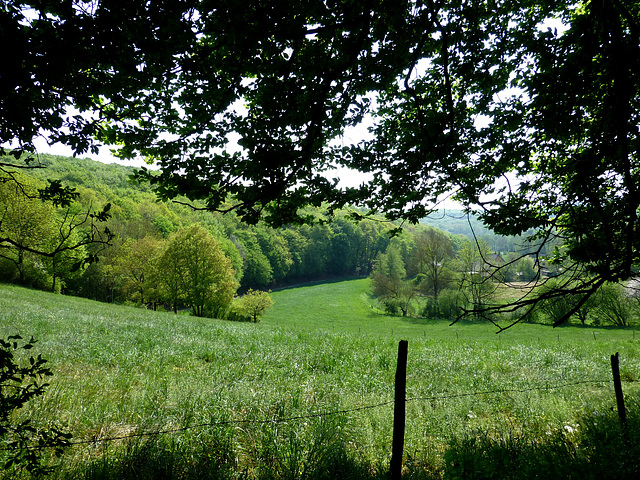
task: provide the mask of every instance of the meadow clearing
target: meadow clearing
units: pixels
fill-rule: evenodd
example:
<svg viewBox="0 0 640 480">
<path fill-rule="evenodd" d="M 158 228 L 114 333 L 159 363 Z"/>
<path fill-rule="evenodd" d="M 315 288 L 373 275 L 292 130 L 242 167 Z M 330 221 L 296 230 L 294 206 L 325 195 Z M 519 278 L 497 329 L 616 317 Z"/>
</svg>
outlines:
<svg viewBox="0 0 640 480">
<path fill-rule="evenodd" d="M 636 434 L 640 368 L 640 335 L 629 329 L 570 326 L 553 329 L 546 325 L 522 324 L 496 335 L 494 326 L 484 323 L 461 322 L 450 327 L 448 322 L 380 315 L 370 297 L 367 278 L 286 289 L 272 293 L 275 303 L 258 324 L 222 321 L 106 304 L 0 284 L 0 337 L 15 334 L 38 339 L 37 348 L 54 372 L 46 394 L 21 412 L 20 420 L 30 418 L 34 424 L 55 423 L 73 433 L 72 445 L 60 459 L 47 459 L 55 468 L 49 479 L 193 478 L 304 479 L 319 478 L 386 478 L 391 451 L 394 380 L 398 340 L 409 340 L 404 478 L 548 478 L 552 473 L 557 478 L 632 478 L 638 471 Z M 609 356 L 620 353 L 622 379 L 630 415 L 628 431 L 621 433 L 616 414 Z M 16 472 L 6 472 L 6 478 L 15 478 Z"/>
</svg>

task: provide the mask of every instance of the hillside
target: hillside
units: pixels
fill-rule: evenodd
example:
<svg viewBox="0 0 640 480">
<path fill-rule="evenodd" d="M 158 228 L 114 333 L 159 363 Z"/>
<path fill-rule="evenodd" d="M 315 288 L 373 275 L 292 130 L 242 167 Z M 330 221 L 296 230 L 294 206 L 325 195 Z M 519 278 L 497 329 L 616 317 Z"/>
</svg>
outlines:
<svg viewBox="0 0 640 480">
<path fill-rule="evenodd" d="M 469 323 L 448 327 L 446 323 L 377 315 L 368 310 L 366 280 L 358 280 L 274 291 L 275 305 L 261 323 L 235 323 L 105 304 L 0 284 L 0 336 L 18 333 L 37 337 L 37 352 L 47 358 L 54 374 L 47 394 L 20 416 L 37 424 L 55 421 L 73 434 L 72 446 L 62 456 L 54 478 L 98 479 L 109 470 L 109 479 L 129 479 L 127 465 L 136 464 L 136 475 L 149 475 L 170 465 L 197 478 L 208 478 L 205 472 L 216 471 L 216 478 L 290 479 L 284 467 L 315 473 L 313 478 L 334 478 L 335 471 L 350 472 L 351 479 L 380 479 L 385 475 L 391 446 L 393 384 L 398 339 L 409 339 L 409 368 L 407 390 L 406 464 L 408 478 L 440 479 L 456 471 L 445 458 L 475 458 L 474 445 L 465 443 L 479 432 L 491 431 L 496 443 L 482 457 L 489 472 L 499 472 L 505 447 L 546 476 L 552 458 L 555 472 L 567 472 L 578 467 L 563 456 L 561 445 L 580 449 L 597 440 L 584 417 L 594 411 L 610 412 L 609 355 L 618 350 L 623 361 L 624 389 L 629 399 L 636 398 L 640 350 L 631 330 L 572 328 L 559 329 L 526 324 L 497 336 L 491 324 Z M 619 473 L 617 463 L 607 462 L 615 432 L 615 416 L 599 416 L 600 428 L 610 428 L 607 442 L 598 444 L 589 456 L 580 457 L 579 468 L 602 474 L 603 467 Z M 578 431 L 570 436 L 560 435 L 567 424 Z M 166 432 L 139 438 L 138 432 Z M 538 445 L 534 453 L 523 445 Z M 514 465 L 514 471 L 531 471 Z"/>
</svg>

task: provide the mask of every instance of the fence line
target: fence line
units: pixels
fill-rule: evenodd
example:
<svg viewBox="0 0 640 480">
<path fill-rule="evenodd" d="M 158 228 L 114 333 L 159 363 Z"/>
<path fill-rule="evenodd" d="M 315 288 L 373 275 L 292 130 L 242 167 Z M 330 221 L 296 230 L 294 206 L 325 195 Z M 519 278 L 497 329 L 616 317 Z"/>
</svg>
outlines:
<svg viewBox="0 0 640 480">
<path fill-rule="evenodd" d="M 341 415 L 379 408 L 395 404 L 394 399 L 376 404 L 360 406 L 348 409 L 279 418 L 265 419 L 236 419 L 204 423 L 182 427 L 135 433 L 98 439 L 70 441 L 67 446 L 73 446 L 103 443 L 175 433 L 201 428 L 230 425 L 265 424 L 275 424 L 308 419 Z M 414 397 L 405 399 L 406 403 L 410 402 L 442 400 L 494 394 L 515 393 L 523 393 L 533 391 L 552 390 L 587 384 L 600 384 L 611 383 L 613 380 L 585 380 L 581 381 L 553 385 L 546 385 L 519 389 L 515 388 L 490 390 L 446 395 L 437 395 L 425 397 Z M 12 449 L 8 448 L 0 448 L 0 451 L 13 450 L 21 448 L 17 447 Z"/>
<path fill-rule="evenodd" d="M 551 385 L 518 389 L 514 388 L 482 391 L 448 395 L 425 397 L 406 398 L 406 401 L 427 401 L 445 399 L 450 399 L 464 397 L 485 395 L 492 394 L 515 393 L 522 393 L 540 390 L 550 390 L 564 388 L 584 384 L 596 384 L 611 383 L 613 380 L 583 380 L 585 381 L 580 381 L 556 385 Z"/>
</svg>

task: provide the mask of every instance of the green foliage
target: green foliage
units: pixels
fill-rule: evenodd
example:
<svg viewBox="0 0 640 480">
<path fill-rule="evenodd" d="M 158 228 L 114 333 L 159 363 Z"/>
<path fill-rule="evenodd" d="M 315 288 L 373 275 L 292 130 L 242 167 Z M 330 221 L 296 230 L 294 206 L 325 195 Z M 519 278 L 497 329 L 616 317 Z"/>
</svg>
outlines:
<svg viewBox="0 0 640 480">
<path fill-rule="evenodd" d="M 575 316 L 579 318 L 582 324 L 585 324 L 590 314 L 596 306 L 597 302 L 594 296 L 578 307 L 583 297 L 579 295 L 573 295 L 567 291 L 567 294 L 553 298 L 546 299 L 541 303 L 540 312 L 545 315 L 548 321 L 553 324 L 557 324 L 560 320 L 575 312 Z M 555 279 L 550 279 L 541 287 L 542 293 L 556 289 L 561 280 Z"/>
<path fill-rule="evenodd" d="M 231 313 L 232 319 L 247 319 L 255 323 L 259 323 L 259 318 L 263 315 L 265 311 L 273 306 L 273 300 L 270 293 L 249 289 L 245 294 L 238 298 L 234 299 L 233 305 L 231 307 Z"/>
<path fill-rule="evenodd" d="M 454 246 L 450 237 L 441 230 L 429 229 L 416 236 L 416 247 L 413 260 L 417 273 L 424 275 L 420 282 L 420 289 L 425 293 L 432 296 L 437 300 L 440 292 L 452 283 L 454 279 L 451 269 L 452 261 L 454 257 Z"/>
<path fill-rule="evenodd" d="M 239 251 L 243 261 L 243 285 L 256 288 L 269 286 L 273 281 L 273 269 L 269 260 L 260 247 L 255 234 L 249 231 L 242 231 L 237 233 L 241 243 Z"/>
<path fill-rule="evenodd" d="M 466 311 L 475 314 L 482 311 L 485 305 L 490 302 L 495 292 L 496 287 L 495 283 L 494 272 L 492 267 L 495 263 L 494 256 L 485 240 L 480 239 L 475 243 L 469 240 L 464 240 L 457 256 L 457 265 L 459 288 L 465 293 L 467 306 Z"/>
<path fill-rule="evenodd" d="M 507 283 L 519 282 L 528 284 L 537 280 L 540 280 L 540 274 L 536 266 L 534 258 L 530 256 L 523 256 L 515 252 L 508 252 L 504 257 L 504 264 L 500 270 L 499 274 L 502 280 Z"/>
<path fill-rule="evenodd" d="M 389 221 L 419 222 L 444 198 L 451 196 L 498 234 L 521 237 L 531 256 L 550 255 L 585 280 L 573 294 L 591 296 L 606 282 L 627 281 L 638 268 L 637 220 L 640 206 L 638 156 L 640 105 L 640 44 L 636 38 L 640 15 L 636 0 L 600 2 L 541 1 L 514 5 L 507 2 L 334 2 L 330 4 L 281 0 L 275 6 L 258 1 L 222 8 L 200 1 L 168 0 L 160 4 L 98 1 L 89 8 L 60 2 L 6 1 L 3 11 L 2 43 L 16 46 L 0 68 L 6 94 L 0 107 L 0 145 L 17 145 L 12 159 L 0 161 L 0 170 L 6 173 L 17 160 L 22 168 L 38 166 L 33 139 L 40 137 L 69 146 L 75 154 L 97 150 L 96 140 L 117 147 L 117 156 L 157 162 L 161 170 L 141 169 L 134 178 L 148 180 L 162 199 L 175 199 L 209 211 L 234 212 L 252 225 L 262 219 L 277 226 L 319 221 L 322 217 L 302 207 L 326 205 L 331 214 L 348 204 L 385 215 Z M 345 242 L 333 243 L 318 229 L 305 252 L 308 273 L 323 274 L 333 265 L 332 256 L 350 247 Z M 359 250 L 355 268 L 368 275 L 378 252 L 386 250 L 388 238 L 377 235 L 372 250 Z M 40 195 L 58 205 L 69 205 L 75 194 L 55 179 Z M 353 169 L 369 175 L 358 188 L 342 188 L 335 167 Z M 514 305 L 493 305 L 491 313 L 532 305 L 561 293 L 517 300 Z M 369 122 L 371 139 L 345 144 L 348 131 Z M 286 255 L 270 265 L 276 280 L 286 269 Z M 93 181 L 86 172 L 69 172 L 68 181 Z M 169 224 L 151 221 L 158 232 L 167 234 Z M 473 298 L 473 309 L 485 308 Z M 149 32 L 170 32 L 162 37 Z"/>
<path fill-rule="evenodd" d="M 52 206 L 45 204 L 35 197 L 39 183 L 26 176 L 16 174 L 11 176 L 3 174 L 0 178 L 0 236 L 2 240 L 0 244 L 0 256 L 14 263 L 18 273 L 20 283 L 25 284 L 29 281 L 27 270 L 29 265 L 33 264 L 38 252 L 47 250 L 55 235 L 55 220 L 56 212 Z"/>
<path fill-rule="evenodd" d="M 218 242 L 205 230 L 200 225 L 196 224 L 190 227 L 180 230 L 170 237 L 165 251 L 161 256 L 158 267 L 159 280 L 162 284 L 167 298 L 173 305 L 175 310 L 178 302 L 183 301 L 192 308 L 193 314 L 197 316 L 210 316 L 219 317 L 223 316 L 232 301 L 238 285 L 235 276 L 230 260 L 225 256 Z"/>
<path fill-rule="evenodd" d="M 379 254 L 370 277 L 372 282 L 372 289 L 375 295 L 377 295 L 386 312 L 393 315 L 399 312 L 404 316 L 410 315 L 412 308 L 412 304 L 415 294 L 414 284 L 406 279 L 406 271 L 398 246 L 392 243 L 384 253 Z"/>
<path fill-rule="evenodd" d="M 638 315 L 638 303 L 634 295 L 634 290 L 615 283 L 604 283 L 594 295 L 588 297 L 572 294 L 570 290 L 564 295 L 560 295 L 544 300 L 541 305 L 540 311 L 550 323 L 557 324 L 561 318 L 576 317 L 582 324 L 607 325 L 626 327 L 636 322 Z M 541 288 L 543 292 L 557 290 L 557 284 L 565 282 L 561 279 L 551 279 Z"/>
<path fill-rule="evenodd" d="M 625 327 L 630 325 L 637 320 L 639 311 L 637 299 L 633 298 L 630 290 L 626 289 L 621 284 L 609 283 L 602 286 L 595 295 L 592 303 L 593 315 L 597 324 L 611 325 Z"/>
<path fill-rule="evenodd" d="M 467 300 L 463 292 L 457 289 L 444 289 L 437 298 L 428 298 L 425 303 L 423 308 L 422 315 L 427 318 L 440 318 L 452 321 L 457 320 L 463 314 L 464 308 L 468 307 Z"/>
<path fill-rule="evenodd" d="M 28 361 L 18 354 L 23 351 L 30 351 L 34 346 L 36 341 L 32 338 L 26 342 L 21 342 L 22 338 L 16 334 L 5 339 L 0 338 L 0 443 L 3 447 L 0 451 L 0 458 L 5 475 L 17 475 L 24 469 L 35 475 L 41 475 L 51 470 L 42 465 L 41 458 L 44 450 L 54 449 L 57 455 L 61 455 L 65 446 L 68 446 L 71 435 L 57 428 L 33 425 L 30 420 L 19 420 L 17 414 L 25 405 L 34 403 L 35 399 L 44 395 L 49 384 L 41 381 L 53 375 L 50 369 L 44 365 L 48 362 L 41 355 L 28 357 Z"/>
<path fill-rule="evenodd" d="M 19 282 L 23 284 L 34 283 L 33 275 L 27 275 L 28 270 L 34 271 L 36 278 L 49 275 L 49 279 L 45 283 L 54 291 L 60 290 L 59 279 L 62 283 L 80 275 L 83 266 L 96 260 L 96 250 L 105 247 L 112 240 L 112 235 L 108 228 L 98 227 L 109 218 L 109 203 L 100 211 L 93 211 L 91 207 L 84 208 L 76 202 L 55 202 L 47 203 L 38 196 L 40 182 L 28 176 L 20 174 L 13 170 L 0 168 L 0 256 L 14 263 L 18 272 Z M 93 251 L 87 248 L 93 246 Z"/>
<path fill-rule="evenodd" d="M 110 204 L 108 228 L 115 236 L 112 247 L 102 250 L 92 243 L 83 249 L 90 256 L 98 252 L 102 261 L 76 269 L 79 256 L 69 250 L 56 255 L 55 270 L 52 261 L 43 261 L 27 251 L 23 256 L 24 284 L 50 290 L 53 284 L 51 272 L 56 271 L 64 275 L 56 281 L 57 286 L 64 285 L 64 292 L 107 301 L 143 303 L 154 303 L 159 293 L 157 279 L 162 275 L 150 275 L 135 264 L 149 263 L 154 247 L 145 252 L 144 242 L 158 241 L 162 249 L 166 248 L 167 232 L 199 222 L 219 242 L 225 254 L 231 261 L 242 290 L 249 288 L 267 288 L 330 277 L 337 277 L 370 273 L 376 256 L 389 244 L 389 226 L 379 221 L 363 220 L 356 222 L 347 217 L 348 211 L 334 211 L 334 220 L 326 225 L 312 227 L 291 225 L 284 229 L 276 230 L 261 224 L 256 226 L 241 225 L 234 214 L 223 215 L 194 211 L 178 203 L 158 203 L 152 192 L 127 181 L 132 169 L 114 164 L 106 165 L 88 160 L 42 155 L 41 160 L 47 169 L 29 171 L 23 178 L 36 182 L 50 175 L 71 182 L 79 194 L 78 205 L 73 205 L 74 211 L 91 205 Z M 409 227 L 400 244 L 395 238 L 404 261 L 410 260 L 413 250 L 413 236 L 423 227 Z M 5 281 L 20 281 L 17 268 L 8 266 L 3 269 Z M 327 217 L 324 208 L 308 209 L 316 217 Z M 165 300 L 173 305 L 172 294 Z M 59 261 L 68 256 L 69 262 Z"/>
<path fill-rule="evenodd" d="M 142 304 L 149 302 L 157 302 L 160 296 L 159 285 L 162 272 L 157 271 L 160 252 L 163 246 L 159 240 L 152 237 L 148 236 L 138 240 L 128 238 L 121 247 L 112 272 L 122 278 L 122 289 L 127 299 Z"/>
</svg>

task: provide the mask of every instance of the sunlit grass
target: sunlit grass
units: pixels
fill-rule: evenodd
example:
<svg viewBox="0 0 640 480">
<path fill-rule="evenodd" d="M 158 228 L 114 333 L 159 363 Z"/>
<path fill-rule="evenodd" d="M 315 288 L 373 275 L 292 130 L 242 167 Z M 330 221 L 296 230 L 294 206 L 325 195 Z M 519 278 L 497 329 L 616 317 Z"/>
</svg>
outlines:
<svg viewBox="0 0 640 480">
<path fill-rule="evenodd" d="M 443 454 L 450 439 L 501 424 L 536 436 L 575 422 L 584 412 L 615 406 L 608 356 L 620 351 L 625 392 L 635 396 L 640 364 L 638 345 L 631 330 L 570 327 L 555 329 L 540 325 L 519 325 L 496 336 L 493 325 L 464 322 L 451 326 L 447 322 L 386 316 L 376 313 L 366 279 L 273 292 L 275 304 L 259 324 L 230 322 L 110 305 L 0 285 L 0 335 L 19 334 L 38 339 L 38 348 L 55 373 L 45 397 L 22 414 L 36 422 L 54 421 L 72 431 L 75 441 L 102 440 L 145 432 L 191 427 L 168 436 L 174 442 L 199 449 L 203 442 L 218 442 L 222 453 L 216 464 L 228 475 L 245 474 L 250 478 L 289 478 L 275 467 L 290 460 L 292 470 L 321 460 L 307 458 L 315 435 L 337 448 L 331 455 L 348 455 L 354 472 L 364 465 L 373 476 L 384 473 L 391 450 L 392 405 L 356 410 L 392 401 L 398 339 L 409 339 L 406 452 L 428 463 L 427 470 L 442 468 Z M 75 446 L 65 455 L 61 472 L 72 471 L 106 455 L 117 455 L 129 442 L 121 440 Z M 308 417 L 317 413 L 347 411 L 330 417 Z M 301 416 L 306 418 L 273 423 L 260 422 Z M 163 439 L 156 448 L 169 448 Z M 603 379 L 606 383 L 577 383 Z M 544 387 L 575 384 L 549 390 Z M 257 423 L 222 423 L 232 421 Z"/>
</svg>

